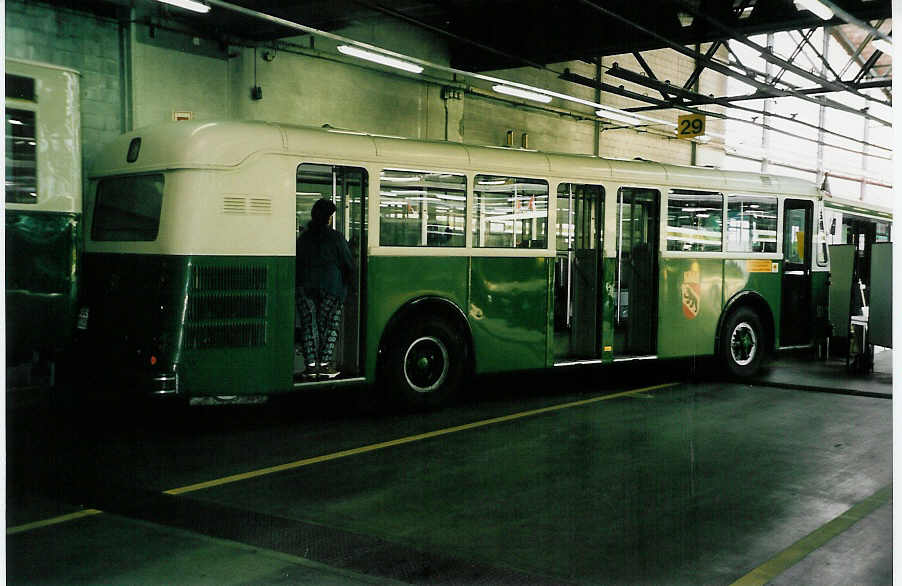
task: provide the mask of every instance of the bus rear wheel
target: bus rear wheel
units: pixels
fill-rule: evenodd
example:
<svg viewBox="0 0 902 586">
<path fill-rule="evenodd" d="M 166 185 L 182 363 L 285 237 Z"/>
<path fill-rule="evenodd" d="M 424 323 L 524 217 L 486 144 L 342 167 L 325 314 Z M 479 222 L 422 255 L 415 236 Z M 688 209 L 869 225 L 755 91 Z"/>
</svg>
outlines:
<svg viewBox="0 0 902 586">
<path fill-rule="evenodd" d="M 387 360 L 386 369 L 388 389 L 392 396 L 405 406 L 413 408 L 431 408 L 447 403 L 454 395 L 465 373 L 466 361 L 465 346 L 457 329 L 440 319 L 427 318 L 397 333 L 387 349 Z"/>
<path fill-rule="evenodd" d="M 765 348 L 763 330 L 759 317 L 752 309 L 745 307 L 732 312 L 724 324 L 721 340 L 721 357 L 728 374 L 741 378 L 747 378 L 757 374 L 763 362 Z"/>
</svg>

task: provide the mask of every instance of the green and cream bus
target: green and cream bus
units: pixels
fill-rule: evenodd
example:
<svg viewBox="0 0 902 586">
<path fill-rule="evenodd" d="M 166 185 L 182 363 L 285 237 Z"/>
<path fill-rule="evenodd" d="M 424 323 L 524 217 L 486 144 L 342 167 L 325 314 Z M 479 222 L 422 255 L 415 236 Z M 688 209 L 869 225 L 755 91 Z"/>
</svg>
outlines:
<svg viewBox="0 0 902 586">
<path fill-rule="evenodd" d="M 250 401 L 260 396 L 322 385 L 378 381 L 404 401 L 417 405 L 441 404 L 472 374 L 717 354 L 733 375 L 751 376 L 774 348 L 811 345 L 826 314 L 827 248 L 821 215 L 823 196 L 814 185 L 796 179 L 714 169 L 417 140 L 256 122 L 177 122 L 134 131 L 113 142 L 97 159 L 86 201 L 86 301 L 79 326 L 93 363 L 103 364 L 104 381 L 124 390 L 178 395 L 194 401 Z M 295 242 L 316 199 L 329 198 L 338 206 L 333 223 L 350 243 L 358 270 L 345 306 L 337 353 L 339 378 L 325 382 L 303 380 L 295 360 Z"/>
<path fill-rule="evenodd" d="M 79 269 L 81 255 L 82 173 L 80 121 L 79 72 L 39 62 L 5 59 L 5 138 L 6 152 L 5 183 L 6 373 L 7 389 L 53 386 L 56 366 L 72 340 L 76 324 Z"/>
</svg>

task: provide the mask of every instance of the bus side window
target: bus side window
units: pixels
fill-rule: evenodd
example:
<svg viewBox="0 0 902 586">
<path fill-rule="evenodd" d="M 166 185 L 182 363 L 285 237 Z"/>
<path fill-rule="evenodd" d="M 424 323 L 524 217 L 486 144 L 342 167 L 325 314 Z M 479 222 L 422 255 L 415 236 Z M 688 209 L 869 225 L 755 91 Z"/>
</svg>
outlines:
<svg viewBox="0 0 902 586">
<path fill-rule="evenodd" d="M 465 247 L 466 198 L 466 179 L 465 175 L 437 172 L 384 169 L 380 177 L 380 246 L 398 246 Z"/>
<path fill-rule="evenodd" d="M 489 175 L 476 175 L 474 187 L 474 206 L 473 243 L 477 247 L 516 248 L 544 249 L 546 245 L 548 220 L 548 207 L 549 187 L 547 181 L 536 179 Z"/>
</svg>

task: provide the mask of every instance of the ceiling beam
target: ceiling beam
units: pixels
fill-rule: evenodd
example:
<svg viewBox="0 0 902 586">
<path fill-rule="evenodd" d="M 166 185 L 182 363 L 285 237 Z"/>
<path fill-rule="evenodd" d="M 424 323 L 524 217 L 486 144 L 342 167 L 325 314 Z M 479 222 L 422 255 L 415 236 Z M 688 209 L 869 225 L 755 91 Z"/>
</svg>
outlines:
<svg viewBox="0 0 902 586">
<path fill-rule="evenodd" d="M 836 85 L 838 89 L 844 90 L 867 100 L 877 101 L 886 105 L 891 105 L 881 100 L 877 100 L 873 97 L 856 91 L 852 88 L 844 87 L 840 81 L 832 81 L 813 73 L 775 55 L 768 47 L 760 45 L 733 28 L 728 26 L 706 13 L 696 8 L 688 2 L 681 0 L 680 4 L 688 11 L 698 18 L 701 18 L 731 38 L 757 51 L 764 60 L 780 67 L 821 86 Z"/>
<path fill-rule="evenodd" d="M 622 86 L 615 86 L 605 83 L 599 83 L 595 80 L 571 72 L 568 68 L 559 78 L 588 87 L 599 88 L 606 92 L 655 105 L 650 107 L 640 108 L 621 108 L 628 112 L 638 112 L 650 110 L 669 109 L 675 109 L 708 116 L 715 118 L 739 122 L 759 127 L 781 134 L 857 154 L 865 154 L 864 152 L 827 143 L 806 137 L 762 123 L 734 117 L 717 112 L 702 110 L 678 101 L 665 101 L 655 97 L 637 93 L 626 89 Z M 825 133 L 861 144 L 866 147 L 879 149 L 891 153 L 892 149 L 849 137 L 843 134 L 824 129 Z M 768 117 L 780 119 L 818 130 L 820 127 L 794 118 L 768 112 Z M 761 111 L 728 104 L 724 104 L 728 107 L 762 116 Z M 629 72 L 634 76 L 645 79 L 641 74 L 634 72 Z M 699 97 L 708 100 L 718 100 L 704 96 Z M 883 156 L 871 154 L 880 158 L 888 158 Z M 621 68 L 620 73 L 626 71 Z"/>
<path fill-rule="evenodd" d="M 777 88 L 746 75 L 742 75 L 729 67 L 700 53 L 671 40 L 640 24 L 596 3 L 592 0 L 577 0 L 577 1 L 613 18 L 647 35 L 653 37 L 672 49 L 686 56 L 702 61 L 710 68 L 723 74 L 740 80 L 762 91 L 770 93 L 774 97 L 782 97 L 793 96 L 819 105 L 823 104 L 831 108 L 848 112 L 879 123 L 885 126 L 892 126 L 891 122 L 881 119 L 870 114 L 865 110 L 858 109 L 823 97 L 815 98 L 791 89 Z"/>
</svg>

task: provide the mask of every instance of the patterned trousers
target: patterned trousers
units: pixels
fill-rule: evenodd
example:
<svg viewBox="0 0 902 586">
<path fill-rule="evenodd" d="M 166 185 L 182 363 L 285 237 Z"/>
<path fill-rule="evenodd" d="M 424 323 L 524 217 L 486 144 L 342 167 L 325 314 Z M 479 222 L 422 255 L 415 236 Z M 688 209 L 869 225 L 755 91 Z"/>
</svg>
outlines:
<svg viewBox="0 0 902 586">
<path fill-rule="evenodd" d="M 296 342 L 301 345 L 306 365 L 327 364 L 331 362 L 333 356 L 342 314 L 342 303 L 339 298 L 320 291 L 305 291 L 299 288 L 296 292 L 296 307 L 300 322 L 301 336 Z"/>
</svg>

